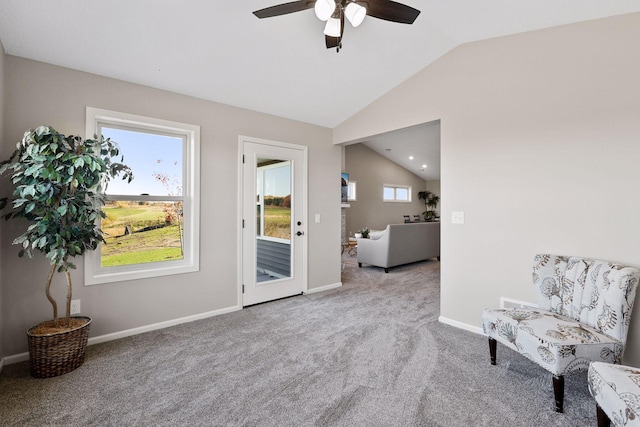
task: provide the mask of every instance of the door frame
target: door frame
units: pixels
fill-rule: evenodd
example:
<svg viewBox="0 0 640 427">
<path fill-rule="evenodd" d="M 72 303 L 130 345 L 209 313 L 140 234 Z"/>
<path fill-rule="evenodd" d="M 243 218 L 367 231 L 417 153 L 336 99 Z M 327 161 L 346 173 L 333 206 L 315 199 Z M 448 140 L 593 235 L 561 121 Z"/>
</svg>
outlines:
<svg viewBox="0 0 640 427">
<path fill-rule="evenodd" d="M 308 148 L 307 146 L 247 136 L 243 135 L 238 135 L 238 143 L 237 208 L 237 261 L 237 305 L 241 310 L 243 307 L 243 272 L 244 262 L 243 255 L 244 251 L 243 234 L 243 166 L 244 142 L 248 142 L 256 144 L 269 145 L 283 148 L 301 150 L 303 154 L 302 177 L 303 183 L 302 194 L 295 197 L 302 197 L 302 212 L 301 217 L 303 222 L 302 229 L 306 237 L 302 243 L 301 277 L 302 281 L 302 293 L 307 295 L 308 291 L 308 189 Z"/>
</svg>

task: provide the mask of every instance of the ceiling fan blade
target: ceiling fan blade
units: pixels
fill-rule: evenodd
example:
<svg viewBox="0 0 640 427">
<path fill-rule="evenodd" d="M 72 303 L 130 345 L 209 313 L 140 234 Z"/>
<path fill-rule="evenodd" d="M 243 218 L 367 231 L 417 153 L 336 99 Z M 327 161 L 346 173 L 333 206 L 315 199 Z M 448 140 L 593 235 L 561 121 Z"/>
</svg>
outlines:
<svg viewBox="0 0 640 427">
<path fill-rule="evenodd" d="M 315 0 L 300 0 L 269 7 L 259 10 L 253 12 L 253 14 L 259 18 L 265 18 L 277 16 L 301 11 L 314 7 Z"/>
<path fill-rule="evenodd" d="M 367 4 L 367 15 L 380 19 L 399 23 L 412 24 L 420 13 L 420 11 L 409 6 L 390 0 L 366 0 L 362 2 Z"/>
</svg>

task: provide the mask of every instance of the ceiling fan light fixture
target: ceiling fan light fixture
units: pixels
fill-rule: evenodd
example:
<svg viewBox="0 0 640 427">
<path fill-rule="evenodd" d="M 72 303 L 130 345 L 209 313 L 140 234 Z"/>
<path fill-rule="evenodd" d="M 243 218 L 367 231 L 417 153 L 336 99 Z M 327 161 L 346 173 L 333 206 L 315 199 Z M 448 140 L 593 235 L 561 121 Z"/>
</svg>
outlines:
<svg viewBox="0 0 640 427">
<path fill-rule="evenodd" d="M 315 14 L 319 19 L 323 21 L 327 21 L 331 17 L 334 12 L 336 8 L 336 4 L 334 0 L 316 0 L 314 7 Z"/>
<path fill-rule="evenodd" d="M 341 35 L 341 23 L 340 19 L 336 18 L 331 18 L 326 21 L 325 29 L 324 30 L 324 34 L 331 37 L 340 37 Z"/>
<path fill-rule="evenodd" d="M 328 49 L 335 48 L 338 53 L 342 47 L 342 37 L 346 18 L 353 27 L 358 27 L 363 21 L 366 15 L 370 15 L 378 19 L 399 23 L 412 24 L 419 15 L 420 11 L 404 4 L 390 0 L 299 0 L 293 1 L 289 0 L 288 2 L 254 11 L 253 14 L 260 19 L 274 17 L 307 10 L 313 7 L 316 15 L 321 21 L 325 22 L 324 32 L 325 36 L 325 44 Z"/>
<path fill-rule="evenodd" d="M 353 27 L 358 27 L 363 21 L 366 15 L 366 8 L 354 2 L 350 2 L 345 9 L 345 15 Z"/>
</svg>

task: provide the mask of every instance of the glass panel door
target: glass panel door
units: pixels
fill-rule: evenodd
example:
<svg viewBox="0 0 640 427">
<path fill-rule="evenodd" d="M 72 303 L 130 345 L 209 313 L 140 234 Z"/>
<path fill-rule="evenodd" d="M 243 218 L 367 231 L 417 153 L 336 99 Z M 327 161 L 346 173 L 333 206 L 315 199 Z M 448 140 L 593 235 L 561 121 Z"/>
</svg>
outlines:
<svg viewBox="0 0 640 427">
<path fill-rule="evenodd" d="M 256 139 L 241 136 L 242 152 L 242 241 L 241 272 L 242 305 L 246 306 L 299 294 L 306 290 L 306 212 L 306 193 L 307 149 L 303 146 Z"/>
</svg>

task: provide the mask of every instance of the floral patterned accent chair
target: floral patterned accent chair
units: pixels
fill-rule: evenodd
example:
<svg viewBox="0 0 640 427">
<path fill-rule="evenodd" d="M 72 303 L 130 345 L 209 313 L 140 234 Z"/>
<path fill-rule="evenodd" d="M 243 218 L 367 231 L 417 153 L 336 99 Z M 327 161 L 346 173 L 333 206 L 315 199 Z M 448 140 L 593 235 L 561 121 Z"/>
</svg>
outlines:
<svg viewBox="0 0 640 427">
<path fill-rule="evenodd" d="M 589 390 L 596 401 L 597 407 L 598 427 L 609 427 L 612 421 L 615 426 L 640 427 L 640 369 L 600 362 L 594 362 L 589 367 L 588 376 Z"/>
<path fill-rule="evenodd" d="M 489 340 L 491 364 L 496 365 L 496 343 L 499 342 L 538 364 L 552 374 L 556 412 L 563 412 L 564 375 L 577 370 L 587 370 L 591 361 L 597 361 L 620 364 L 625 346 L 628 328 L 640 274 L 639 269 L 604 261 L 546 254 L 537 254 L 533 263 L 533 283 L 538 296 L 538 308 L 485 309 L 482 315 L 483 329 Z"/>
</svg>

